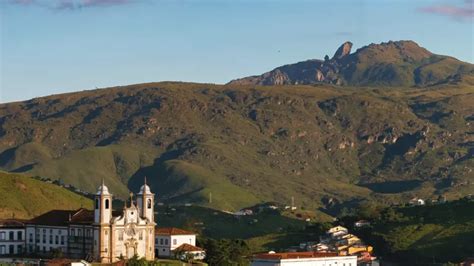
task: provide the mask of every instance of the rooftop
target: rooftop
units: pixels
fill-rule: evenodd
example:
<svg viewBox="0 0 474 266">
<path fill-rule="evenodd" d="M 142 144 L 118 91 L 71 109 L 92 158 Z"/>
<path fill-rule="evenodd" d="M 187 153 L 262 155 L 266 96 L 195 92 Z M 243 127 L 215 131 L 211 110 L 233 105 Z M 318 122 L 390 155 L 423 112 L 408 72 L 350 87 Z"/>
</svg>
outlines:
<svg viewBox="0 0 474 266">
<path fill-rule="evenodd" d="M 155 235 L 196 235 L 196 233 L 177 228 L 171 227 L 168 227 L 164 228 L 156 228 L 155 231 Z"/>
<path fill-rule="evenodd" d="M 0 228 L 23 228 L 25 225 L 25 220 L 15 219 L 0 219 Z"/>
<path fill-rule="evenodd" d="M 314 252 L 311 251 L 307 252 L 296 252 L 274 253 L 264 253 L 255 255 L 254 258 L 261 259 L 279 260 L 286 259 L 310 258 L 315 258 L 332 257 L 336 257 L 339 255 L 335 252 Z"/>
<path fill-rule="evenodd" d="M 175 251 L 183 251 L 188 252 L 199 251 L 203 251 L 203 249 L 199 247 L 195 246 L 185 243 L 181 245 L 176 248 Z"/>
</svg>

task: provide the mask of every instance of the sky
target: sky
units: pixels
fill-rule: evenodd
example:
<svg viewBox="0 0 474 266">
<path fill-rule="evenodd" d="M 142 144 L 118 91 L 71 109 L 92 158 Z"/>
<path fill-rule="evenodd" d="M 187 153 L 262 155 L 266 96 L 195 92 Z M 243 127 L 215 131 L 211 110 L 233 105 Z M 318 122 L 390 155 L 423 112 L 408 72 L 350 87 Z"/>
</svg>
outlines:
<svg viewBox="0 0 474 266">
<path fill-rule="evenodd" d="M 0 103 L 29 99 L 53 94 L 114 86 L 157 81 L 187 81 L 209 83 L 225 83 L 236 78 L 263 73 L 281 65 L 314 58 L 321 59 L 326 55 L 332 56 L 340 44 L 346 41 L 354 42 L 353 50 L 369 44 L 397 40 L 413 40 L 434 53 L 450 55 L 467 62 L 474 63 L 474 0 L 329 0 L 325 1 L 293 0 L 52 0 L 0 0 Z"/>
</svg>

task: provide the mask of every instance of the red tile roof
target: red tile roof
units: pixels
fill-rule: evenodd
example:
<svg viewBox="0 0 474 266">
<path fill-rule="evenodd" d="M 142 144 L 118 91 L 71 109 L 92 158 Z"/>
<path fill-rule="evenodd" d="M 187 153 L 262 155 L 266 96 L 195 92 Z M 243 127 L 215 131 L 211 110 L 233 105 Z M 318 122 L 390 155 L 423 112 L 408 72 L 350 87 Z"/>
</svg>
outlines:
<svg viewBox="0 0 474 266">
<path fill-rule="evenodd" d="M 43 214 L 32 219 L 27 222 L 29 224 L 45 225 L 54 226 L 65 226 L 69 224 L 92 224 L 94 221 L 94 213 L 93 211 L 81 208 L 77 210 L 52 210 Z"/>
<path fill-rule="evenodd" d="M 155 235 L 195 235 L 195 233 L 190 231 L 188 231 L 181 229 L 172 227 L 169 227 L 165 228 L 156 228 L 155 231 Z"/>
<path fill-rule="evenodd" d="M 0 228 L 23 228 L 25 225 L 26 220 L 14 219 L 1 219 L 0 222 Z"/>
<path fill-rule="evenodd" d="M 199 251 L 203 251 L 203 249 L 199 247 L 194 246 L 186 243 L 185 243 L 181 245 L 174 250 L 177 251 L 183 251 L 188 252 Z"/>
<path fill-rule="evenodd" d="M 313 252 L 309 251 L 311 252 L 296 252 L 274 253 L 264 253 L 255 255 L 254 258 L 261 259 L 279 260 L 286 259 L 308 258 L 316 258 L 329 257 L 333 257 L 338 256 L 338 254 L 334 252 Z"/>
</svg>

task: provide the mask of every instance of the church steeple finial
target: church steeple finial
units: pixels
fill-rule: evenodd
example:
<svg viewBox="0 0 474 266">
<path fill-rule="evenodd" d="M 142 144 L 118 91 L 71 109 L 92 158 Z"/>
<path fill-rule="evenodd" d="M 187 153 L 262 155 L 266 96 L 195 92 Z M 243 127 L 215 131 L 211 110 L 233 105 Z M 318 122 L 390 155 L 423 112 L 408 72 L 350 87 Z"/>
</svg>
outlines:
<svg viewBox="0 0 474 266">
<path fill-rule="evenodd" d="M 130 192 L 130 207 L 134 206 L 133 201 L 133 192 Z"/>
<path fill-rule="evenodd" d="M 144 185 L 147 185 L 147 177 L 145 175 L 144 180 Z"/>
</svg>

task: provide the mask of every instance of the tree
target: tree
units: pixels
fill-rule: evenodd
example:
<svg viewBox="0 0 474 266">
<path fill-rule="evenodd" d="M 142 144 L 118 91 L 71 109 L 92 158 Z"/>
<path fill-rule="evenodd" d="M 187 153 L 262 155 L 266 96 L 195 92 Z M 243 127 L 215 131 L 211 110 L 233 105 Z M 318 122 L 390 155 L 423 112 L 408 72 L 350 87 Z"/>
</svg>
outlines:
<svg viewBox="0 0 474 266">
<path fill-rule="evenodd" d="M 248 258 L 250 255 L 250 249 L 245 241 L 238 239 L 234 240 L 224 239 L 217 240 L 213 239 L 205 239 L 207 240 L 202 240 L 203 246 L 206 251 L 206 262 L 210 265 L 220 265 L 224 266 L 231 265 L 246 265 L 249 263 Z"/>
</svg>

